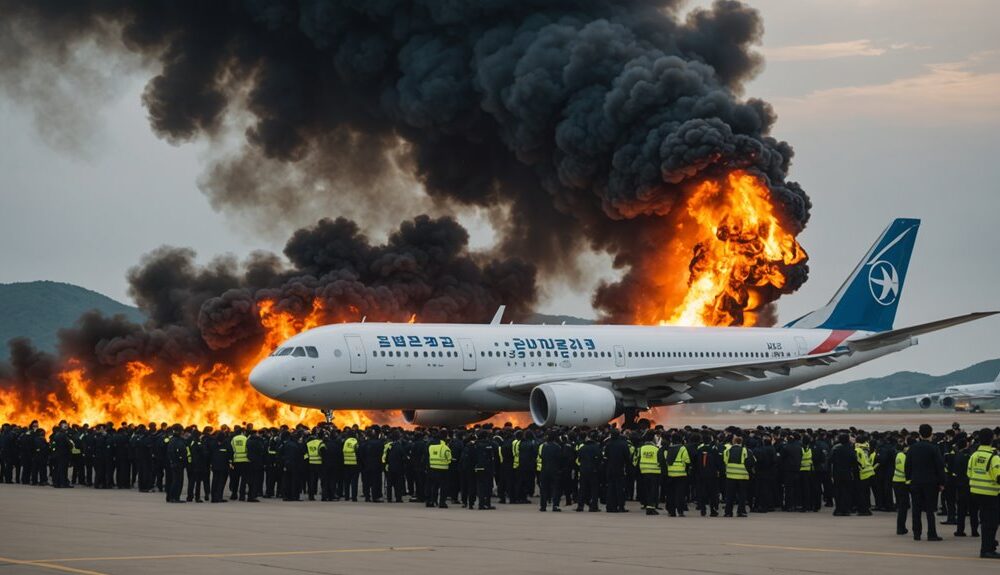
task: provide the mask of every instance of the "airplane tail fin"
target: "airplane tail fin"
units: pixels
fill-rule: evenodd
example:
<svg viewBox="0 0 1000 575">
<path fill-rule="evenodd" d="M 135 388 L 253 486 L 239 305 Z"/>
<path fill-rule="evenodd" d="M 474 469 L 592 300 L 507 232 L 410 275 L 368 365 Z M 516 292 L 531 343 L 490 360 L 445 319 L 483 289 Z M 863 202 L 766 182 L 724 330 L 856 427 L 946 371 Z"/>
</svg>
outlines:
<svg viewBox="0 0 1000 575">
<path fill-rule="evenodd" d="M 884 231 L 830 301 L 825 306 L 789 323 L 786 327 L 873 331 L 878 332 L 891 330 L 921 220 L 900 218 L 893 221 Z"/>
</svg>

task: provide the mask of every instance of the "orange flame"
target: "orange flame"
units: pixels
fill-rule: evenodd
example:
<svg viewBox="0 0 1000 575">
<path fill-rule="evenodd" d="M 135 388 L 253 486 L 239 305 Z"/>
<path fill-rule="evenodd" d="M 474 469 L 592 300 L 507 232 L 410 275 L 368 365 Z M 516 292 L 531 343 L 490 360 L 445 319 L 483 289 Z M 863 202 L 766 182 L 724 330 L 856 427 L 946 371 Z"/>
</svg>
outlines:
<svg viewBox="0 0 1000 575">
<path fill-rule="evenodd" d="M 674 211 L 670 240 L 665 251 L 656 255 L 652 282 L 657 292 L 636 307 L 634 323 L 650 325 L 716 326 L 721 325 L 755 325 L 761 301 L 770 301 L 762 296 L 766 290 L 780 289 L 786 284 L 783 268 L 804 261 L 808 256 L 790 232 L 785 229 L 776 213 L 767 187 L 758 177 L 743 171 L 733 171 L 721 181 L 705 181 L 694 187 L 679 210 Z M 689 262 L 686 270 L 678 270 L 675 262 Z"/>
</svg>

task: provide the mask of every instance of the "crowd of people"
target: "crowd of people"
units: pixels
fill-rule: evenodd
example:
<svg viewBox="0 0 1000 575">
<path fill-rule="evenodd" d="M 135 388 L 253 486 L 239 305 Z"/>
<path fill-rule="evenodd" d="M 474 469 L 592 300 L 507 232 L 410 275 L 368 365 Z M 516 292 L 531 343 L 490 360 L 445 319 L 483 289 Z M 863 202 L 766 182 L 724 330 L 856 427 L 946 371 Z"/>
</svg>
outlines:
<svg viewBox="0 0 1000 575">
<path fill-rule="evenodd" d="M 853 428 L 843 430 L 758 428 L 619 429 L 611 424 L 596 429 L 474 426 L 468 429 L 428 428 L 307 426 L 258 429 L 249 424 L 220 429 L 148 424 L 68 425 L 64 420 L 48 434 L 34 422 L 26 427 L 5 423 L 0 430 L 0 482 L 71 488 L 75 486 L 165 492 L 167 503 L 280 500 L 408 502 L 444 509 L 450 504 L 478 510 L 496 510 L 495 504 L 537 504 L 540 511 L 560 512 L 564 506 L 582 512 L 628 513 L 627 502 L 636 501 L 645 514 L 682 517 L 693 510 L 702 516 L 747 517 L 749 513 L 790 512 L 809 513 L 832 507 L 834 516 L 872 515 L 872 511 L 896 512 L 898 534 L 939 542 L 936 515 L 944 517 L 942 525 L 954 526 L 954 537 L 981 537 L 980 557 L 998 559 L 996 535 L 1000 512 L 1000 428 L 964 432 L 958 424 L 937 434 L 926 424 L 913 431 L 868 432 Z"/>
</svg>

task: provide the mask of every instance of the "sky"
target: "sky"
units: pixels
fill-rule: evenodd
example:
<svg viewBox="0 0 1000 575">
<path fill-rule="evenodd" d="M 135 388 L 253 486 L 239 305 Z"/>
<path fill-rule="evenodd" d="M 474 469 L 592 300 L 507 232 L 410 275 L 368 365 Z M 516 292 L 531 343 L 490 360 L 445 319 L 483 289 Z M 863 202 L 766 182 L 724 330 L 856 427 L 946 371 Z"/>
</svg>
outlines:
<svg viewBox="0 0 1000 575">
<path fill-rule="evenodd" d="M 764 0 L 749 2 L 763 14 L 765 69 L 746 87 L 746 95 L 770 101 L 780 116 L 773 135 L 792 143 L 796 151 L 790 177 L 803 185 L 813 201 L 812 218 L 799 240 L 810 256 L 810 279 L 800 291 L 779 301 L 780 321 L 788 321 L 825 304 L 883 228 L 895 217 L 920 217 L 923 221 L 895 324 L 903 326 L 978 310 L 1000 309 L 1000 232 L 996 228 L 1000 207 L 1000 41 L 996 33 L 1000 4 L 992 0 L 958 0 L 946 3 L 927 0 Z M 93 71 L 103 82 L 52 87 L 63 95 L 39 117 L 34 106 L 0 92 L 0 283 L 46 279 L 75 283 L 129 303 L 124 273 L 160 244 L 194 247 L 203 261 L 222 253 L 244 255 L 260 248 L 279 252 L 290 228 L 263 232 L 240 217 L 213 210 L 197 185 L 211 157 L 224 142 L 202 140 L 177 146 L 157 138 L 150 129 L 140 97 L 148 75 L 132 62 L 109 59 Z M 920 346 L 817 382 L 834 383 L 906 370 L 940 374 L 1000 355 L 996 337 L 1000 319 L 993 318 L 920 337 Z M 591 283 L 550 283 L 538 311 L 591 317 Z M 72 110 L 73 89 L 96 90 L 102 103 L 97 110 Z M 460 218 L 471 229 L 474 246 L 488 246 L 493 234 L 473 213 Z M 596 279 L 613 276 L 607 256 L 588 256 Z"/>
</svg>

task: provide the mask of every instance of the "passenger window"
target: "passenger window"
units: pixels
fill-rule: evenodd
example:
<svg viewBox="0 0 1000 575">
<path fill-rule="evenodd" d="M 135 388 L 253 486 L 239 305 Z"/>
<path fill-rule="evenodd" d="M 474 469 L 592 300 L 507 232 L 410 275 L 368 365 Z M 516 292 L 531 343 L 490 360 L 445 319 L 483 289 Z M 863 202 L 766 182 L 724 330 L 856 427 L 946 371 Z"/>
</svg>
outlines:
<svg viewBox="0 0 1000 575">
<path fill-rule="evenodd" d="M 292 351 L 292 356 L 295 357 L 305 357 L 306 355 L 305 350 L 301 347 L 295 347 L 293 353 Z"/>
<path fill-rule="evenodd" d="M 318 358 L 319 354 L 317 348 L 312 346 L 306 346 L 305 349 L 309 358 Z"/>
<path fill-rule="evenodd" d="M 378 352 L 377 351 L 373 351 L 373 357 L 377 357 L 378 356 Z"/>
</svg>

